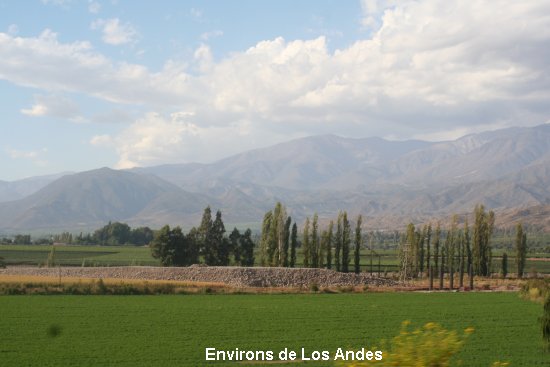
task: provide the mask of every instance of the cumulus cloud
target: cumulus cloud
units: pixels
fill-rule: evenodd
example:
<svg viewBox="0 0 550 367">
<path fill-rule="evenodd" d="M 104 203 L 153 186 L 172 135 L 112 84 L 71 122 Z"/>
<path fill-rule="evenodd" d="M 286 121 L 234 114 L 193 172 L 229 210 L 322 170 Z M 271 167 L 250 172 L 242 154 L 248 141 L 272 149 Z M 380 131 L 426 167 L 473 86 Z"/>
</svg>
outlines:
<svg viewBox="0 0 550 367">
<path fill-rule="evenodd" d="M 234 122 L 227 126 L 217 126 L 201 127 L 194 123 L 195 114 L 188 111 L 179 111 L 168 115 L 152 112 L 146 114 L 115 136 L 103 135 L 94 136 L 89 143 L 96 146 L 111 147 L 117 151 L 119 158 L 116 167 L 121 168 L 168 163 L 195 162 L 193 161 L 207 162 L 220 158 L 219 152 L 223 151 L 225 155 L 237 153 L 245 149 L 250 149 L 256 146 L 255 139 L 270 139 L 274 143 L 282 141 L 289 137 L 284 134 L 266 134 L 263 130 L 253 131 L 255 128 L 245 121 Z"/>
<path fill-rule="evenodd" d="M 244 51 L 232 53 L 218 61 L 214 60 L 209 46 L 201 45 L 190 60 L 183 62 L 168 60 L 162 69 L 154 71 L 138 64 L 116 63 L 96 51 L 87 42 L 61 43 L 52 31 L 46 31 L 36 38 L 22 38 L 0 33 L 0 78 L 19 84 L 55 91 L 77 91 L 118 103 L 136 104 L 158 112 L 143 116 L 118 136 L 112 136 L 120 156 L 120 167 L 174 159 L 187 160 L 226 155 L 231 146 L 242 147 L 240 133 L 248 131 L 248 139 L 258 146 L 274 142 L 269 137 L 294 136 L 330 132 L 354 136 L 374 135 L 407 138 L 414 136 L 444 136 L 443 132 L 467 133 L 484 126 L 499 127 L 546 122 L 550 111 L 550 81 L 548 65 L 550 52 L 550 3 L 533 0 L 520 2 L 509 0 L 480 1 L 363 1 L 363 5 L 364 26 L 371 30 L 368 36 L 342 49 L 330 51 L 324 36 L 308 40 L 286 40 L 282 38 L 262 41 Z M 171 117 L 166 112 L 183 111 L 193 112 L 184 119 Z M 232 143 L 218 144 L 216 138 Z"/>
<path fill-rule="evenodd" d="M 47 91 L 80 92 L 116 103 L 154 104 L 174 104 L 182 101 L 183 92 L 186 88 L 187 76 L 183 71 L 183 66 L 167 61 L 165 68 L 159 72 L 153 73 L 141 65 L 125 63 L 115 63 L 93 49 L 92 45 L 87 41 L 68 43 L 59 43 L 56 32 L 46 29 L 37 37 L 25 38 L 13 36 L 0 32 L 0 78 L 20 85 L 42 89 Z"/>
<path fill-rule="evenodd" d="M 94 30 L 101 30 L 103 35 L 102 36 L 102 40 L 106 43 L 112 45 L 121 45 L 134 42 L 137 36 L 137 32 L 133 26 L 129 23 L 123 23 L 117 18 L 113 18 L 111 19 L 98 19 L 92 22 L 90 27 Z"/>
</svg>

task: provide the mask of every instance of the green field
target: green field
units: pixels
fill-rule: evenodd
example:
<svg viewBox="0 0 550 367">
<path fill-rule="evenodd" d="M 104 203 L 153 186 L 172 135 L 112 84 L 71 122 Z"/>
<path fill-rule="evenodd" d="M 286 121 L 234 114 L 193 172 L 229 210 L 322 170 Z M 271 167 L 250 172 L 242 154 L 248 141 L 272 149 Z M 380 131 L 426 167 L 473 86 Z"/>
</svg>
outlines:
<svg viewBox="0 0 550 367">
<path fill-rule="evenodd" d="M 409 293 L 372 293 L 364 294 L 225 295 L 155 296 L 0 296 L 0 365 L 5 366 L 201 366 L 206 365 L 229 366 L 241 365 L 235 362 L 204 362 L 205 347 L 221 349 L 271 350 L 278 351 L 284 348 L 334 351 L 339 347 L 350 349 L 372 346 L 397 334 L 402 321 L 409 320 L 418 326 L 431 321 L 441 323 L 445 328 L 461 331 L 467 327 L 475 328 L 459 356 L 467 367 L 489 367 L 494 360 L 510 361 L 512 366 L 548 366 L 548 355 L 542 353 L 537 318 L 541 312 L 540 305 L 520 299 L 516 293 L 453 293 L 431 294 Z M 325 367 L 331 363 L 306 363 Z"/>
<path fill-rule="evenodd" d="M 149 247 L 125 246 L 55 246 L 55 260 L 56 264 L 70 266 L 107 266 L 140 265 L 159 265 L 159 261 L 153 258 Z M 0 245 L 0 255 L 7 264 L 43 265 L 47 263 L 48 256 L 51 250 L 51 246 L 43 245 Z"/>
<path fill-rule="evenodd" d="M 155 266 L 159 265 L 159 261 L 153 258 L 149 248 L 145 246 L 81 246 L 71 245 L 69 246 L 56 246 L 56 264 L 70 266 L 119 266 L 134 265 Z M 46 245 L 0 245 L 0 255 L 7 264 L 42 265 L 46 264 L 51 247 Z M 372 271 L 381 273 L 385 271 L 390 272 L 397 270 L 399 261 L 395 250 L 381 250 L 376 252 L 381 256 L 373 256 L 372 261 L 369 253 L 366 249 L 361 256 L 361 270 L 370 272 L 372 263 Z M 550 273 L 550 261 L 543 261 L 541 254 L 532 254 L 541 260 L 527 260 L 525 271 L 529 273 L 535 271 L 543 273 Z M 497 254 L 493 260 L 494 272 L 499 272 L 501 261 Z M 514 258 L 509 256 L 509 272 L 514 272 Z M 297 267 L 302 266 L 303 256 L 299 250 L 297 258 Z M 257 265 L 259 265 L 260 256 L 258 252 L 255 256 Z"/>
</svg>

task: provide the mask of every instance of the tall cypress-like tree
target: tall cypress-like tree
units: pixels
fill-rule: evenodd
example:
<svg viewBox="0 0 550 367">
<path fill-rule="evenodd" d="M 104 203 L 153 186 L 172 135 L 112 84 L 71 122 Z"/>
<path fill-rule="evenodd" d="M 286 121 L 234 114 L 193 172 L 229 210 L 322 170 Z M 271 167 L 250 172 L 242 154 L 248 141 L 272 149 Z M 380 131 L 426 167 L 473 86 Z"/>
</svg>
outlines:
<svg viewBox="0 0 550 367">
<path fill-rule="evenodd" d="M 355 273 L 360 273 L 360 251 L 362 240 L 361 226 L 362 222 L 362 217 L 360 214 L 357 219 L 356 227 L 355 231 L 354 252 L 354 269 Z"/>
<path fill-rule="evenodd" d="M 466 256 L 466 271 L 469 272 L 469 270 L 472 265 L 472 254 L 470 234 L 469 226 L 468 222 L 468 218 L 466 217 L 465 219 L 463 233 L 463 243 L 464 249 Z"/>
<path fill-rule="evenodd" d="M 309 267 L 310 265 L 311 248 L 310 243 L 309 229 L 310 223 L 309 217 L 307 217 L 305 223 L 303 233 L 303 241 L 302 245 L 303 257 L 303 267 Z"/>
<path fill-rule="evenodd" d="M 262 225 L 262 230 L 260 244 L 260 261 L 262 266 L 268 265 L 268 249 L 270 248 L 271 230 L 272 221 L 273 215 L 272 210 L 265 213 Z"/>
<path fill-rule="evenodd" d="M 508 257 L 506 251 L 504 254 L 503 252 L 501 263 L 501 274 L 503 278 L 507 278 L 506 277 L 508 273 Z"/>
<path fill-rule="evenodd" d="M 419 233 L 419 237 L 417 237 L 418 241 L 419 255 L 419 265 L 418 270 L 422 273 L 424 272 L 425 256 L 425 242 L 427 230 L 427 225 L 424 225 L 423 230 Z"/>
<path fill-rule="evenodd" d="M 281 218 L 283 215 L 283 208 L 281 203 L 277 202 L 275 207 L 273 211 L 271 227 L 270 228 L 270 234 L 268 252 L 268 262 L 269 266 L 277 266 L 279 257 L 279 235 L 281 228 Z"/>
<path fill-rule="evenodd" d="M 431 242 L 432 230 L 431 223 L 429 223 L 427 227 L 426 234 L 426 269 L 429 273 L 430 270 L 431 262 Z"/>
<path fill-rule="evenodd" d="M 348 212 L 344 211 L 342 217 L 342 272 L 346 273 L 349 272 L 350 256 L 351 233 L 351 229 L 349 221 L 347 217 L 347 213 Z"/>
<path fill-rule="evenodd" d="M 316 212 L 313 217 L 312 223 L 311 234 L 310 249 L 311 263 L 311 267 L 315 268 L 319 268 L 319 247 L 318 224 L 318 216 Z"/>
<path fill-rule="evenodd" d="M 293 268 L 295 267 L 296 261 L 297 238 L 297 232 L 298 232 L 296 223 L 294 223 L 292 227 L 290 241 L 290 257 L 289 266 Z"/>
<path fill-rule="evenodd" d="M 522 279 L 523 275 L 525 266 L 527 249 L 526 242 L 526 235 L 523 230 L 523 225 L 519 222 L 516 227 L 516 238 L 515 242 L 516 256 L 516 261 L 517 277 Z"/>
<path fill-rule="evenodd" d="M 213 223 L 210 205 L 204 209 L 200 225 L 198 230 L 198 234 L 201 251 L 205 262 L 208 265 L 212 265 L 216 263 L 216 246 L 215 242 L 213 238 L 213 233 L 212 231 Z"/>
<path fill-rule="evenodd" d="M 284 236 L 283 240 L 284 240 L 282 256 L 282 264 L 280 264 L 284 267 L 288 267 L 289 265 L 289 256 L 290 234 L 290 229 L 291 223 L 292 221 L 290 216 L 288 216 L 285 223 L 284 232 L 283 236 Z"/>
<path fill-rule="evenodd" d="M 341 271 L 341 252 L 343 240 L 343 226 L 342 222 L 343 214 L 344 213 L 340 212 L 339 213 L 337 221 L 337 228 L 335 238 L 335 263 L 336 271 Z"/>
<path fill-rule="evenodd" d="M 440 224 L 438 221 L 436 228 L 434 236 L 434 254 L 433 258 L 434 262 L 434 269 L 439 269 L 439 257 L 440 243 L 441 231 Z"/>
<path fill-rule="evenodd" d="M 493 232 L 494 222 L 494 212 L 492 211 L 486 212 L 483 205 L 477 205 L 474 212 L 475 220 L 473 234 L 473 250 L 472 248 L 474 271 L 475 275 L 490 276 L 491 255 L 492 257 L 491 251 L 490 240 Z"/>
<path fill-rule="evenodd" d="M 327 236 L 326 255 L 326 265 L 327 269 L 331 269 L 332 267 L 332 252 L 333 232 L 333 222 L 331 219 L 327 232 Z"/>
</svg>

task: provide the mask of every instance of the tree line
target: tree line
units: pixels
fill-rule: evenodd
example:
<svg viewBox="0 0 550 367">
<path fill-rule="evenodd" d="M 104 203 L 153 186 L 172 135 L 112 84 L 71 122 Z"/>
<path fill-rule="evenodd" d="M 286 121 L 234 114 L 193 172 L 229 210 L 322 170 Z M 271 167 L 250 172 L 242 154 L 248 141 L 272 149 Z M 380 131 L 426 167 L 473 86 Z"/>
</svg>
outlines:
<svg viewBox="0 0 550 367">
<path fill-rule="evenodd" d="M 285 206 L 278 202 L 273 209 L 265 213 L 263 220 L 260 244 L 260 262 L 262 266 L 270 266 L 293 267 L 297 266 L 297 248 L 300 247 L 302 251 L 302 266 L 308 268 L 325 268 L 343 272 L 349 272 L 352 259 L 351 247 L 353 242 L 353 271 L 360 273 L 360 253 L 362 245 L 362 235 L 361 230 L 362 218 L 360 214 L 357 218 L 354 237 L 352 239 L 352 232 L 347 212 L 341 210 L 336 221 L 336 230 L 334 234 L 335 221 L 331 220 L 327 228 L 320 233 L 318 216 L 316 212 L 311 219 L 307 216 L 302 232 L 302 239 L 298 240 L 298 228 L 296 222 L 292 223 L 292 218 L 287 213 Z"/>
<path fill-rule="evenodd" d="M 3 238 L 0 243 L 9 244 L 21 244 L 26 245 L 30 244 L 47 245 L 58 243 L 80 245 L 100 245 L 105 246 L 134 245 L 139 246 L 148 245 L 152 240 L 154 236 L 154 231 L 148 227 L 143 227 L 131 228 L 128 224 L 119 222 L 109 222 L 108 224 L 90 233 L 85 234 L 81 232 L 77 235 L 66 231 L 46 237 L 41 237 L 33 240 L 29 234 L 18 234 L 11 238 Z"/>
<path fill-rule="evenodd" d="M 248 228 L 242 235 L 236 227 L 227 237 L 226 232 L 222 217 L 222 212 L 218 210 L 213 220 L 211 209 L 208 205 L 204 210 L 199 227 L 193 227 L 186 235 L 179 226 L 172 228 L 167 224 L 156 232 L 150 246 L 153 257 L 159 259 L 163 266 L 186 266 L 203 262 L 207 265 L 214 266 L 226 266 L 232 264 L 242 266 L 254 266 L 254 243 L 252 239 L 252 232 Z"/>
<path fill-rule="evenodd" d="M 454 274 L 458 273 L 461 287 L 463 284 L 464 274 L 483 276 L 489 276 L 494 272 L 493 265 L 493 255 L 491 240 L 494 229 L 495 215 L 493 211 L 487 211 L 483 205 L 476 205 L 473 215 L 474 220 L 473 229 L 469 227 L 468 217 L 464 218 L 462 228 L 459 227 L 457 214 L 453 216 L 450 226 L 447 230 L 441 228 L 440 222 L 433 230 L 431 223 L 417 228 L 412 222 L 408 226 L 399 248 L 400 270 L 403 278 L 414 278 L 425 273 L 429 275 L 432 271 L 441 276 L 448 273 L 453 280 Z M 524 272 L 527 250 L 526 236 L 521 223 L 516 226 L 515 260 L 518 277 L 522 277 Z M 501 273 L 506 276 L 508 269 L 508 256 L 505 252 L 502 257 Z"/>
</svg>

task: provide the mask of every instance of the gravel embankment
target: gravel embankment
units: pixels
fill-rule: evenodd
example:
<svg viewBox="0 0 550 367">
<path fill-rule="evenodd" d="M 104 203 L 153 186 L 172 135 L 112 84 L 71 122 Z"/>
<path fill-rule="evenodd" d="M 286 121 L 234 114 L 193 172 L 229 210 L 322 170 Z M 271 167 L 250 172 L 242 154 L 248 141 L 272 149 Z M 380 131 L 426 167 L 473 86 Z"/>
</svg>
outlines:
<svg viewBox="0 0 550 367">
<path fill-rule="evenodd" d="M 52 268 L 18 267 L 0 268 L 0 274 L 13 275 L 47 276 L 54 277 L 92 278 L 140 279 L 145 280 L 172 280 L 223 283 L 238 287 L 307 287 L 313 284 L 320 286 L 354 286 L 358 285 L 387 286 L 397 285 L 393 280 L 375 277 L 365 274 L 341 273 L 325 269 L 287 268 L 264 268 L 194 266 L 178 268 L 146 267 L 139 266 L 133 267 L 72 267 Z"/>
</svg>

